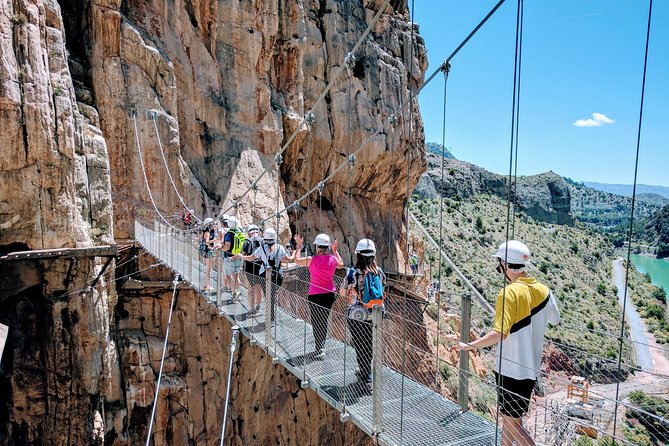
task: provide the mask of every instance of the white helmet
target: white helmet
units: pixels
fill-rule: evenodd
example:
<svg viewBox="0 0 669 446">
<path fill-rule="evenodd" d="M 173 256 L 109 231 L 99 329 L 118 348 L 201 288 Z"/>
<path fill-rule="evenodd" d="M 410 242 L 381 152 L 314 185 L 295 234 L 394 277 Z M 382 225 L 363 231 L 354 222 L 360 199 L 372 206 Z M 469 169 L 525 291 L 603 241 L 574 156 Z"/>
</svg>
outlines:
<svg viewBox="0 0 669 446">
<path fill-rule="evenodd" d="M 219 219 L 222 223 L 227 225 L 229 220 L 230 216 L 226 214 L 222 214 L 219 218 Z"/>
<path fill-rule="evenodd" d="M 318 235 L 317 235 L 313 243 L 315 245 L 319 247 L 330 247 L 331 243 L 330 238 L 327 234 L 320 234 Z"/>
<path fill-rule="evenodd" d="M 357 243 L 355 252 L 364 256 L 367 257 L 375 256 L 376 252 L 375 244 L 372 240 L 368 239 L 362 239 Z"/>
<path fill-rule="evenodd" d="M 249 233 L 253 231 L 259 231 L 259 227 L 253 224 L 252 224 L 248 226 L 247 231 Z"/>
<path fill-rule="evenodd" d="M 272 228 L 268 228 L 264 230 L 263 237 L 264 241 L 268 244 L 273 244 L 277 242 L 277 235 L 276 231 Z"/>
<path fill-rule="evenodd" d="M 498 248 L 496 252 L 492 257 L 499 259 L 509 264 L 527 265 L 530 261 L 530 251 L 528 247 L 520 241 L 514 240 L 509 241 L 501 244 Z"/>
<path fill-rule="evenodd" d="M 213 218 L 206 218 L 203 222 L 203 226 L 206 227 L 210 226 L 213 222 L 214 221 Z"/>
<path fill-rule="evenodd" d="M 195 210 L 194 212 L 194 209 L 189 209 L 189 211 L 188 211 L 190 214 L 194 214 Z"/>
<path fill-rule="evenodd" d="M 231 216 L 227 218 L 227 223 L 228 227 L 232 229 L 236 229 L 238 226 L 238 221 L 236 217 L 232 216 Z"/>
</svg>

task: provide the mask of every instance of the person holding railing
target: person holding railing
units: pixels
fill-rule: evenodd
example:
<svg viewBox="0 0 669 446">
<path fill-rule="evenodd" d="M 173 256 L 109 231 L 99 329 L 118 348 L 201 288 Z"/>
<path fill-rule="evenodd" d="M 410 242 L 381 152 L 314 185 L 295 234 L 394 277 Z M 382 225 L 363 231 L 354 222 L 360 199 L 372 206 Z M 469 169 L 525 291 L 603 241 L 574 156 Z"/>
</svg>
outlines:
<svg viewBox="0 0 669 446">
<path fill-rule="evenodd" d="M 502 446 L 535 446 L 534 441 L 523 425 L 522 417 L 527 414 L 532 391 L 540 372 L 545 330 L 548 323 L 555 325 L 559 322 L 560 315 L 554 295 L 546 286 L 527 274 L 527 267 L 530 262 L 530 252 L 526 245 L 516 240 L 511 240 L 500 245 L 493 257 L 497 263 L 496 271 L 504 275 L 507 284 L 498 294 L 495 310 L 495 317 L 493 329 L 482 337 L 468 344 L 460 342 L 452 349 L 467 351 L 497 345 L 496 364 L 495 374 L 499 393 L 499 407 L 502 417 Z"/>
<path fill-rule="evenodd" d="M 300 266 L 308 267 L 311 275 L 310 285 L 308 293 L 308 299 L 311 316 L 315 346 L 314 358 L 319 360 L 325 357 L 324 347 L 327 335 L 330 312 L 336 298 L 336 287 L 333 279 L 336 269 L 344 268 L 344 263 L 337 249 L 338 245 L 337 241 L 331 244 L 330 237 L 326 234 L 318 234 L 314 241 L 316 252 L 314 256 L 301 257 L 301 250 L 304 240 L 298 233 L 295 237 L 297 244 L 295 255 L 295 263 Z"/>
<path fill-rule="evenodd" d="M 265 278 L 270 267 L 271 269 L 271 275 L 270 279 L 273 285 L 271 291 L 269 303 L 270 307 L 270 320 L 265 323 L 273 323 L 275 320 L 275 315 L 277 288 L 281 286 L 283 282 L 283 271 L 281 267 L 282 261 L 292 262 L 295 255 L 289 255 L 283 246 L 278 242 L 278 236 L 276 230 L 272 228 L 266 228 L 263 233 L 263 241 L 253 254 L 249 255 L 239 254 L 239 258 L 249 261 L 259 260 L 261 263 L 259 274 Z"/>
<path fill-rule="evenodd" d="M 256 314 L 259 309 L 262 296 L 262 284 L 260 276 L 260 270 L 262 263 L 260 260 L 246 260 L 244 263 L 244 272 L 248 282 L 248 298 L 249 308 L 248 315 Z M 258 226 L 252 224 L 247 228 L 248 237 L 245 241 L 242 247 L 241 257 L 250 256 L 259 248 L 263 240 L 259 234 L 259 230 Z"/>
<path fill-rule="evenodd" d="M 374 242 L 369 239 L 361 239 L 356 246 L 356 264 L 348 270 L 345 281 L 345 286 L 341 291 L 342 295 L 348 296 L 347 321 L 356 354 L 357 363 L 356 376 L 367 385 L 372 385 L 372 309 L 378 305 L 384 312 L 384 300 L 386 277 L 381 268 L 377 265 L 375 260 L 376 250 Z"/>
<path fill-rule="evenodd" d="M 213 218 L 206 218 L 203 222 L 203 226 L 200 238 L 200 242 L 199 251 L 204 261 L 205 267 L 205 274 L 203 292 L 207 293 L 213 291 L 210 282 L 211 270 L 213 265 L 215 249 L 215 242 L 217 238 L 217 231 Z"/>
</svg>

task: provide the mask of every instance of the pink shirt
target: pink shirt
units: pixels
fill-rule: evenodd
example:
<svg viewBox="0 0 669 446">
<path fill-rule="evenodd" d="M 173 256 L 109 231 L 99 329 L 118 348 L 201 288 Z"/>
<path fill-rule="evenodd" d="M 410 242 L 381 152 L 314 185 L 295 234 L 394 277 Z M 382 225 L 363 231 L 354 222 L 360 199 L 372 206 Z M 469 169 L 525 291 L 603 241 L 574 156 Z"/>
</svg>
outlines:
<svg viewBox="0 0 669 446">
<path fill-rule="evenodd" d="M 334 284 L 333 278 L 337 265 L 337 260 L 335 256 L 331 254 L 320 254 L 312 257 L 309 268 L 311 275 L 311 280 L 308 295 L 321 294 L 331 292 L 336 292 L 336 288 Z"/>
</svg>

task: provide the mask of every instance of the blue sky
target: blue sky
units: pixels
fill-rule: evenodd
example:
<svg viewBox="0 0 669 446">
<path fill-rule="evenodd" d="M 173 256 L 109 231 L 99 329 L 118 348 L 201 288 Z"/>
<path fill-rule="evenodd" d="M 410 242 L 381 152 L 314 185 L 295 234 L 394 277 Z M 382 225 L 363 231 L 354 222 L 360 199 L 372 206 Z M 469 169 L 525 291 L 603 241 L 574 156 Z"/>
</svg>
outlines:
<svg viewBox="0 0 669 446">
<path fill-rule="evenodd" d="M 550 170 L 576 180 L 632 184 L 648 9 L 647 0 L 525 0 L 519 129 L 519 174 L 534 174 Z M 507 0 L 495 14 L 453 60 L 447 90 L 446 145 L 456 157 L 499 173 L 507 173 L 510 143 L 516 0 Z M 639 183 L 669 186 L 669 0 L 654 0 L 638 178 Z M 426 43 L 430 65 L 427 74 L 435 70 L 498 1 L 494 0 L 415 0 L 415 20 Z M 443 77 L 440 73 L 419 95 L 427 142 L 442 141 Z"/>
</svg>

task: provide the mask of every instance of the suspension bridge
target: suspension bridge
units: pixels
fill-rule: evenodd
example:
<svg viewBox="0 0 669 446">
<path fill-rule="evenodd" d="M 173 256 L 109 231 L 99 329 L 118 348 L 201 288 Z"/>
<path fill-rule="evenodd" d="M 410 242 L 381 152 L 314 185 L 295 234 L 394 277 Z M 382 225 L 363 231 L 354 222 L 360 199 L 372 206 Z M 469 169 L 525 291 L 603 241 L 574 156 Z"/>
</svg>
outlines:
<svg viewBox="0 0 669 446">
<path fill-rule="evenodd" d="M 306 297 L 309 281 L 308 270 L 296 267 L 289 269 L 283 286 L 279 287 L 266 279 L 243 274 L 242 295 L 234 300 L 221 286 L 221 264 L 209 265 L 201 261 L 191 233 L 179 230 L 164 217 L 157 206 L 147 177 L 135 113 L 133 117 L 138 155 L 151 204 L 160 221 L 136 221 L 135 238 L 151 253 L 218 307 L 221 316 L 229 319 L 235 329 L 301 380 L 302 386 L 311 388 L 340 413 L 342 422 L 351 421 L 382 445 L 492 445 L 500 443 L 497 388 L 491 380 L 470 371 L 468 353 L 461 352 L 458 367 L 446 350 L 439 326 L 431 329 L 424 316 L 425 304 L 400 293 L 389 293 L 386 319 L 376 314 L 373 326 L 373 379 L 371 388 L 356 376 L 356 356 L 346 329 L 346 313 L 343 299 L 339 299 L 332 311 L 325 358 L 317 358 L 314 351 L 312 326 L 317 322 L 310 319 Z M 570 444 L 581 434 L 612 439 L 618 444 L 634 444 L 622 434 L 618 419 L 622 408 L 647 420 L 655 431 L 651 433 L 658 442 L 669 438 L 669 419 L 627 401 L 624 387 L 617 381 L 612 388 L 591 390 L 587 400 L 533 400 L 528 428 L 537 442 L 554 445 Z M 279 182 L 283 155 L 301 130 L 309 131 L 314 123 L 314 110 L 344 72 L 349 76 L 348 101 L 351 106 L 350 80 L 357 52 L 391 0 L 385 0 L 343 63 L 334 67 L 330 81 L 294 131 L 274 156 L 273 160 L 222 213 L 235 212 L 248 194 L 257 190 L 259 180 L 273 169 L 277 174 L 276 212 L 255 221 L 262 226 L 268 224 L 290 210 L 296 210 L 314 193 L 319 193 L 319 201 L 328 182 L 348 171 L 348 200 L 352 195 L 352 179 L 356 166 L 356 158 L 384 129 L 374 130 L 355 147 L 350 139 L 346 158 L 295 201 L 282 207 Z M 518 0 L 507 208 L 506 239 L 513 238 L 515 227 L 515 166 L 518 158 L 518 119 L 522 41 L 522 0 Z M 422 89 L 440 73 L 444 74 L 444 139 L 445 133 L 446 88 L 451 61 L 505 1 L 501 0 L 441 65 L 388 116 L 387 126 L 395 127 L 404 113 L 411 124 L 412 102 Z M 620 342 L 619 359 L 598 358 L 619 370 L 623 367 L 652 376 L 664 384 L 669 377 L 655 373 L 644 364 L 625 363 L 622 345 L 635 342 L 628 339 L 623 311 L 620 333 L 604 333 Z M 459 310 L 461 341 L 468 342 L 470 301 L 465 292 Z M 248 292 L 258 286 L 265 295 L 260 313 L 254 312 L 247 303 Z M 174 190 L 184 209 L 188 207 L 173 180 L 162 147 L 154 113 L 148 115 L 152 118 L 162 157 Z M 652 11 L 652 0 L 649 11 L 644 68 L 644 84 Z M 444 241 L 430 240 L 440 251 L 439 264 L 449 261 L 441 249 Z M 444 380 L 457 380 L 457 393 L 445 391 Z M 567 377 L 549 376 L 565 387 L 574 385 Z M 470 286 L 482 307 L 489 312 L 493 308 Z M 407 194 L 408 198 L 411 161 L 407 150 Z M 638 157 L 643 97 L 643 88 L 636 150 Z M 411 222 L 418 225 L 406 206 L 407 233 Z M 213 294 L 203 292 L 212 280 L 218 291 Z M 588 406 L 591 401 L 601 401 L 601 411 Z M 398 237 L 388 233 L 388 247 Z M 469 393 L 470 388 L 479 393 L 477 402 Z M 622 299 L 623 309 L 628 303 L 626 289 Z M 445 304 L 437 301 L 437 312 Z M 405 129 L 410 140 L 412 128 Z M 223 419 L 222 443 L 226 423 Z M 544 378 L 548 372 L 537 370 Z M 567 350 L 579 347 L 563 346 Z"/>
</svg>

